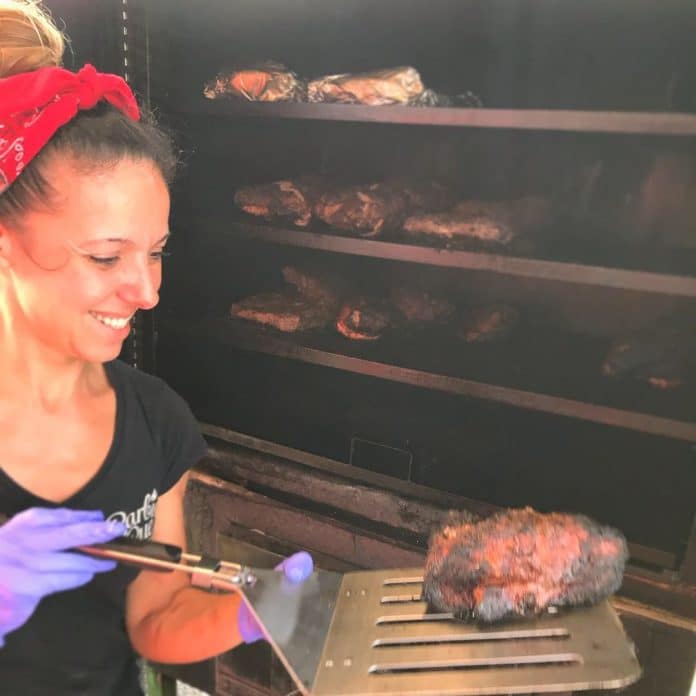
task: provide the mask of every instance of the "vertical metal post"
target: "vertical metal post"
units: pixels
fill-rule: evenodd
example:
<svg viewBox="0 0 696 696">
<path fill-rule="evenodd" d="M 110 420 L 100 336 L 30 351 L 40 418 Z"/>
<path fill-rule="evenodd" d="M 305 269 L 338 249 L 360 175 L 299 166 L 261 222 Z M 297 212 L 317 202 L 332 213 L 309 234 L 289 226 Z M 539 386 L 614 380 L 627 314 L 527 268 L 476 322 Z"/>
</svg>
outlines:
<svg viewBox="0 0 696 696">
<path fill-rule="evenodd" d="M 121 58 L 120 70 L 124 78 L 137 92 L 145 107 L 149 108 L 150 95 L 149 82 L 149 34 L 147 5 L 140 7 L 137 0 L 120 0 L 120 20 L 119 35 Z M 152 373 L 155 365 L 154 354 L 154 320 L 152 311 L 144 312 L 140 311 L 134 317 L 130 334 L 120 357 L 134 367 Z M 140 67 L 134 63 L 136 53 L 133 41 L 144 41 L 145 65 Z M 134 15 L 144 18 L 145 26 L 136 28 L 133 24 Z M 144 75 L 144 84 L 140 85 L 142 75 Z"/>
<path fill-rule="evenodd" d="M 696 584 L 696 513 L 693 520 L 690 534 L 686 549 L 680 566 L 679 573 L 680 578 L 683 582 L 691 584 Z"/>
</svg>

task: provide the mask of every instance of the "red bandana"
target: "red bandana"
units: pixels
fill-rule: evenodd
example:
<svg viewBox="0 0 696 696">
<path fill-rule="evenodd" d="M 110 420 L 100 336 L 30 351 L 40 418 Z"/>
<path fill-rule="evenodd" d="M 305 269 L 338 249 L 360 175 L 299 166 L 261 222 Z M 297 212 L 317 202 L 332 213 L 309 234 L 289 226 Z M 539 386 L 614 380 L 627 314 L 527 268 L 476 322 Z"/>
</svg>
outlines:
<svg viewBox="0 0 696 696">
<path fill-rule="evenodd" d="M 73 119 L 80 110 L 90 110 L 103 98 L 135 121 L 140 118 L 136 101 L 127 83 L 118 75 L 98 73 L 92 65 L 86 65 L 77 73 L 55 67 L 49 67 L 0 79 L 0 194 L 18 177 L 24 168 L 47 143 L 59 128 Z"/>
</svg>

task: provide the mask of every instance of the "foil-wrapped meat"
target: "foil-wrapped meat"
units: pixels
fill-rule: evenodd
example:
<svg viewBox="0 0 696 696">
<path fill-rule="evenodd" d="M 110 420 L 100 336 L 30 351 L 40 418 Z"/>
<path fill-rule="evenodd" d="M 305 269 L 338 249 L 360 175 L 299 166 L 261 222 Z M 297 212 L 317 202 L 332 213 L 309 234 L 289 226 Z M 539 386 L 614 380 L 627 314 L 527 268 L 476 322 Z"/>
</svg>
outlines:
<svg viewBox="0 0 696 696">
<path fill-rule="evenodd" d="M 436 92 L 430 89 L 426 89 L 420 97 L 413 101 L 411 105 L 416 106 L 430 106 L 441 107 L 464 108 L 483 108 L 483 103 L 479 96 L 470 91 L 454 95 L 448 95 Z"/>
<path fill-rule="evenodd" d="M 519 322 L 520 315 L 517 309 L 511 306 L 503 304 L 494 304 L 474 308 L 464 313 L 457 330 L 457 336 L 467 343 L 488 343 L 500 340 L 508 335 Z"/>
<path fill-rule="evenodd" d="M 683 384 L 696 362 L 696 341 L 691 330 L 680 328 L 667 328 L 659 327 L 655 329 L 639 331 L 613 341 L 601 366 L 602 375 L 614 378 L 630 378 L 645 382 L 656 389 L 667 390 L 673 389 Z"/>
<path fill-rule="evenodd" d="M 518 200 L 506 202 L 474 201 L 462 201 L 450 210 L 439 213 L 424 213 L 410 216 L 404 221 L 403 230 L 407 236 L 452 242 L 465 240 L 498 246 L 506 246 L 522 232 L 530 228 L 548 222 L 550 215 L 550 206 L 545 199 L 537 197 L 526 197 Z"/>
<path fill-rule="evenodd" d="M 432 295 L 429 292 L 406 286 L 397 286 L 391 289 L 390 296 L 391 302 L 401 313 L 408 324 L 426 323 L 446 320 L 455 312 L 455 306 L 445 299 Z"/>
<path fill-rule="evenodd" d="M 232 304 L 230 310 L 231 316 L 270 326 L 287 333 L 297 332 L 313 328 L 321 328 L 325 326 L 335 317 L 335 313 L 330 306 L 324 303 L 313 301 L 309 298 L 287 293 L 272 292 L 260 294 L 245 298 Z"/>
<path fill-rule="evenodd" d="M 244 187 L 237 190 L 234 197 L 235 204 L 245 212 L 252 215 L 262 217 L 269 221 L 277 219 L 287 219 L 297 226 L 306 227 L 311 220 L 313 207 L 322 189 L 317 179 L 310 177 L 301 177 L 294 181 L 288 180 L 281 180 L 269 183 Z"/>
<path fill-rule="evenodd" d="M 415 68 L 406 66 L 378 70 L 356 74 L 340 74 L 326 76 L 310 81 L 307 86 L 307 96 L 309 102 L 332 102 L 378 106 L 399 104 L 406 105 L 419 100 L 422 96 L 425 89 L 419 73 Z"/>
<path fill-rule="evenodd" d="M 402 192 L 387 184 L 374 183 L 364 186 L 354 186 L 341 190 L 329 191 L 320 196 L 314 207 L 314 215 L 333 227 L 358 234 L 363 237 L 378 237 L 384 230 L 399 227 L 407 211 L 407 198 Z"/>
<path fill-rule="evenodd" d="M 305 84 L 298 79 L 297 75 L 282 64 L 269 61 L 220 72 L 216 77 L 205 84 L 203 92 L 205 97 L 212 99 L 223 97 L 233 97 L 242 98 L 250 101 L 269 102 L 299 101 L 304 99 L 305 93 Z"/>
<path fill-rule="evenodd" d="M 394 309 L 389 303 L 382 299 L 363 297 L 358 297 L 345 302 L 340 310 L 336 323 L 337 330 L 344 336 L 352 340 L 375 340 L 381 337 L 385 331 L 399 325 L 400 321 Z"/>
<path fill-rule="evenodd" d="M 543 514 L 527 508 L 504 511 L 478 522 L 460 521 L 454 517 L 431 537 L 425 565 L 424 599 L 437 611 L 454 613 L 457 617 L 492 622 L 509 617 L 535 615 L 551 607 L 574 606 L 597 603 L 617 591 L 621 584 L 628 553 L 626 540 L 620 532 L 581 515 L 554 513 Z"/>
</svg>

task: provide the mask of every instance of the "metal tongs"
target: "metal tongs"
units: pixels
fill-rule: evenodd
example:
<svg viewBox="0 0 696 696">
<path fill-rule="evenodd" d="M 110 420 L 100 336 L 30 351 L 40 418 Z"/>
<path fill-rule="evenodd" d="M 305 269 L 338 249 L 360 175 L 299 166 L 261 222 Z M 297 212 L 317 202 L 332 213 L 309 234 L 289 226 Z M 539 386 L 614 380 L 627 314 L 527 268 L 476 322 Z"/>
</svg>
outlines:
<svg viewBox="0 0 696 696">
<path fill-rule="evenodd" d="M 130 565 L 143 569 L 162 572 L 181 571 L 189 574 L 193 585 L 207 589 L 216 589 L 224 591 L 237 591 L 244 586 L 252 587 L 257 581 L 257 570 L 239 564 L 221 560 L 209 556 L 186 553 L 179 546 L 151 541 L 143 541 L 128 537 L 123 537 L 111 542 L 77 547 L 76 550 L 92 556 L 110 559 L 126 565 Z"/>
<path fill-rule="evenodd" d="M 121 563 L 155 571 L 181 571 L 190 574 L 192 584 L 205 589 L 240 592 L 262 628 L 264 634 L 302 694 L 312 693 L 326 639 L 330 628 L 343 575 L 317 569 L 303 582 L 291 582 L 282 572 L 237 564 L 208 556 L 187 553 L 177 546 L 150 541 L 141 541 L 125 537 L 111 542 L 80 547 L 76 550 L 94 556 L 112 559 Z"/>
<path fill-rule="evenodd" d="M 342 575 L 317 569 L 303 582 L 292 582 L 281 572 L 270 569 L 255 568 L 207 556 L 187 553 L 175 545 L 123 537 L 110 542 L 77 547 L 73 550 L 97 557 L 111 559 L 123 564 L 158 572 L 180 571 L 190 574 L 192 584 L 203 589 L 240 592 L 259 623 L 265 636 L 297 685 L 300 693 L 306 695 L 312 692 L 325 642 L 333 616 Z M 0 513 L 0 525 L 9 519 Z"/>
</svg>

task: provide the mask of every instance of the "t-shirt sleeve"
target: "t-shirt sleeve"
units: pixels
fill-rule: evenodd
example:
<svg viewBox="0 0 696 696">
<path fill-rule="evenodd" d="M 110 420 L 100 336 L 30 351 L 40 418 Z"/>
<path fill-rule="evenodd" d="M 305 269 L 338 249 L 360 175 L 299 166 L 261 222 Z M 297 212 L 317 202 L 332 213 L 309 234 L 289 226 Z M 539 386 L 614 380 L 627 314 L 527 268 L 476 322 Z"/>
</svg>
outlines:
<svg viewBox="0 0 696 696">
<path fill-rule="evenodd" d="M 206 454 L 207 446 L 202 434 L 198 423 L 185 400 L 169 387 L 163 384 L 164 388 L 162 393 L 159 418 L 160 422 L 161 445 L 163 469 L 159 492 L 163 494 L 175 485 L 184 473 L 196 464 Z"/>
</svg>

